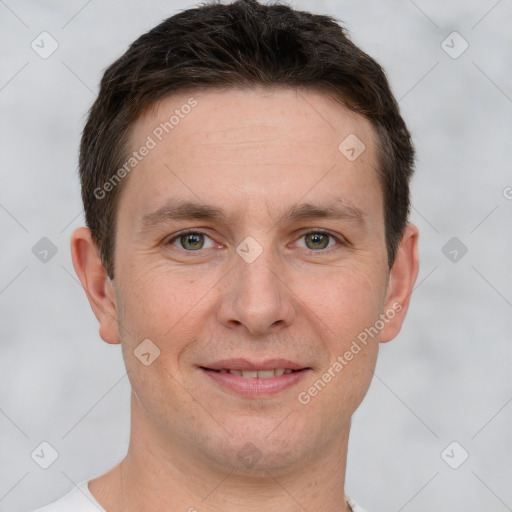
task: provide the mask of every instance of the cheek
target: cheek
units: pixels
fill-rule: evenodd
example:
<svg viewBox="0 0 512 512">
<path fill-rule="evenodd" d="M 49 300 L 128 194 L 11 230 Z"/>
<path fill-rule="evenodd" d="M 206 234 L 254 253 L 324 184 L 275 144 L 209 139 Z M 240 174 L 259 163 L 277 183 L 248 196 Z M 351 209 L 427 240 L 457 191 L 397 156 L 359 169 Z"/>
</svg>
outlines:
<svg viewBox="0 0 512 512">
<path fill-rule="evenodd" d="M 331 346 L 337 350 L 343 350 L 346 343 L 358 335 L 361 330 L 374 324 L 380 313 L 385 302 L 386 290 L 386 273 L 380 269 L 372 269 L 347 265 L 336 269 L 324 275 L 309 276 L 297 281 L 294 290 L 304 307 L 305 312 L 311 312 L 311 319 L 316 318 L 316 323 L 324 327 Z"/>
<path fill-rule="evenodd" d="M 190 271 L 179 272 L 175 269 L 169 270 L 166 264 L 158 263 L 147 267 L 142 273 L 133 271 L 119 291 L 121 296 L 119 316 L 122 327 L 122 347 L 124 360 L 128 370 L 133 377 L 133 387 L 148 396 L 153 396 L 145 391 L 145 387 L 150 387 L 155 379 L 171 384 L 174 376 L 180 383 L 187 376 L 182 373 L 183 357 L 205 338 L 201 334 L 206 319 L 210 318 L 213 313 L 214 286 L 218 278 L 211 271 L 208 275 L 191 277 Z M 140 344 L 148 339 L 157 347 L 153 349 L 159 355 L 149 367 L 145 367 L 136 356 Z M 147 382 L 137 384 L 138 380 L 148 378 Z M 147 372 L 148 368 L 154 367 L 155 371 Z"/>
<path fill-rule="evenodd" d="M 127 281 L 121 292 L 123 296 L 121 315 L 127 325 L 131 337 L 150 336 L 160 339 L 171 330 L 179 330 L 181 325 L 186 324 L 188 316 L 194 313 L 195 308 L 208 287 L 208 283 L 203 280 L 185 275 L 175 271 L 170 271 L 165 263 L 148 267 L 142 272 L 138 269 L 133 268 Z"/>
<path fill-rule="evenodd" d="M 325 363 L 305 389 L 301 390 L 304 394 L 302 404 L 310 400 L 321 417 L 326 409 L 339 408 L 338 417 L 342 416 L 348 411 L 352 411 L 359 405 L 370 384 L 377 357 L 379 345 L 379 332 L 375 331 L 374 327 L 379 318 L 385 300 L 386 290 L 385 272 L 369 272 L 367 268 L 346 268 L 340 269 L 321 287 L 317 288 L 314 295 L 308 285 L 302 289 L 301 298 L 311 309 L 310 321 L 314 321 L 323 334 L 319 337 L 328 356 Z M 330 422 L 329 413 L 321 421 Z M 331 424 L 333 429 L 339 428 L 339 424 Z"/>
<path fill-rule="evenodd" d="M 329 285 L 315 295 L 316 299 L 316 324 L 325 334 L 319 337 L 328 356 L 325 364 L 300 391 L 297 400 L 307 413 L 308 418 L 312 418 L 325 433 L 327 437 L 341 435 L 354 410 L 359 406 L 370 385 L 377 358 L 379 346 L 379 335 L 370 330 L 379 318 L 385 298 L 385 285 L 381 276 L 372 278 L 367 272 L 346 269 L 338 277 L 329 281 Z"/>
<path fill-rule="evenodd" d="M 194 279 L 171 273 L 160 265 L 156 265 L 138 273 L 132 272 L 124 283 L 120 284 L 119 294 L 123 298 L 118 302 L 120 322 L 123 326 L 122 346 L 123 356 L 133 390 L 142 405 L 148 407 L 146 413 L 151 414 L 162 407 L 171 411 L 181 407 L 182 402 L 186 402 L 186 393 L 182 393 L 183 377 L 177 365 L 182 353 L 197 336 L 197 330 L 201 323 L 197 318 L 200 308 L 198 302 L 204 291 L 198 290 Z M 154 421 L 161 421 L 156 413 Z"/>
</svg>

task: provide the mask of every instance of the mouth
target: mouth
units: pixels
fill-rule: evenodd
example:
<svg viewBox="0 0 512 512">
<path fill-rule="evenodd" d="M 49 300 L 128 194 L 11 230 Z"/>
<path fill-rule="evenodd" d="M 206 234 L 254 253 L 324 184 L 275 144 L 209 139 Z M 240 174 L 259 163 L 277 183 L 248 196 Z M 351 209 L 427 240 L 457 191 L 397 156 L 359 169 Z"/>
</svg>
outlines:
<svg viewBox="0 0 512 512">
<path fill-rule="evenodd" d="M 201 371 L 224 390 L 248 398 L 260 398 L 272 396 L 294 386 L 313 369 L 288 360 L 269 360 L 258 363 L 242 359 L 232 360 L 220 361 L 198 367 Z"/>
<path fill-rule="evenodd" d="M 230 369 L 225 368 L 217 370 L 205 367 L 201 367 L 202 369 L 207 371 L 211 371 L 222 374 L 229 374 L 233 375 L 240 376 L 247 379 L 267 379 L 275 377 L 279 377 L 285 374 L 300 372 L 308 368 L 294 370 L 289 368 L 280 368 L 265 370 L 252 370 Z"/>
</svg>

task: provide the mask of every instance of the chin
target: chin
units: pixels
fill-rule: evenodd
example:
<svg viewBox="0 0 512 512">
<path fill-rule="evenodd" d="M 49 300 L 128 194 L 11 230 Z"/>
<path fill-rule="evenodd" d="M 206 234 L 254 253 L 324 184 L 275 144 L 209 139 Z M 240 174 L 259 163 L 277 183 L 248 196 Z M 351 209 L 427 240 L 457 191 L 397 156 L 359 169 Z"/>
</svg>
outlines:
<svg viewBox="0 0 512 512">
<path fill-rule="evenodd" d="M 300 464 L 304 464 L 304 460 L 313 454 L 315 444 L 311 436 L 311 429 L 305 428 L 299 429 L 296 420 L 292 430 L 286 419 L 286 413 L 282 417 L 276 418 L 248 417 L 238 421 L 226 422 L 224 426 L 231 436 L 227 435 L 216 444 L 214 439 L 210 438 L 210 445 L 204 447 L 215 461 L 229 470 L 235 470 L 238 474 L 255 476 L 259 474 L 268 477 L 268 473 L 276 474 Z"/>
</svg>

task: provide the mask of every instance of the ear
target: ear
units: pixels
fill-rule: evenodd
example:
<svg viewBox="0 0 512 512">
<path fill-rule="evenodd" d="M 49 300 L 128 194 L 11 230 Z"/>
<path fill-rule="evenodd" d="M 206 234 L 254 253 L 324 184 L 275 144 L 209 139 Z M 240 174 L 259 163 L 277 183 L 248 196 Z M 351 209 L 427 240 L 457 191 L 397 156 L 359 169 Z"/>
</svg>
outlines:
<svg viewBox="0 0 512 512">
<path fill-rule="evenodd" d="M 381 331 L 380 342 L 387 342 L 393 339 L 399 333 L 406 315 L 412 291 L 417 277 L 419 265 L 418 258 L 418 228 L 412 224 L 408 224 L 405 229 L 402 239 L 398 248 L 394 263 L 390 272 L 388 287 L 385 305 L 383 313 L 384 317 L 385 325 Z"/>
<path fill-rule="evenodd" d="M 99 333 L 104 342 L 115 344 L 120 342 L 115 296 L 112 281 L 108 278 L 106 270 L 102 263 L 89 229 L 85 228 L 77 228 L 71 236 L 71 252 L 74 269 L 84 289 L 92 309 L 99 322 Z"/>
</svg>

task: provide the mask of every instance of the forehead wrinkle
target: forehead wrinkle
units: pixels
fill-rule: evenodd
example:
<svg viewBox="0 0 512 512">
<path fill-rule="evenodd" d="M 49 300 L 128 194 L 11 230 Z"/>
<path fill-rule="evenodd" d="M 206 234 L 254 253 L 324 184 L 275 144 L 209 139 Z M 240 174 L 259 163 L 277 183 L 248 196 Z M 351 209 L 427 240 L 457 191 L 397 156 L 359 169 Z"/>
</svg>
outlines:
<svg viewBox="0 0 512 512">
<path fill-rule="evenodd" d="M 234 148 L 242 147 L 247 145 L 249 146 L 256 145 L 264 143 L 273 143 L 278 146 L 276 139 L 270 138 L 271 139 L 266 139 L 246 140 L 234 142 L 210 142 L 204 145 L 206 146 L 217 147 L 236 147 Z"/>
</svg>

